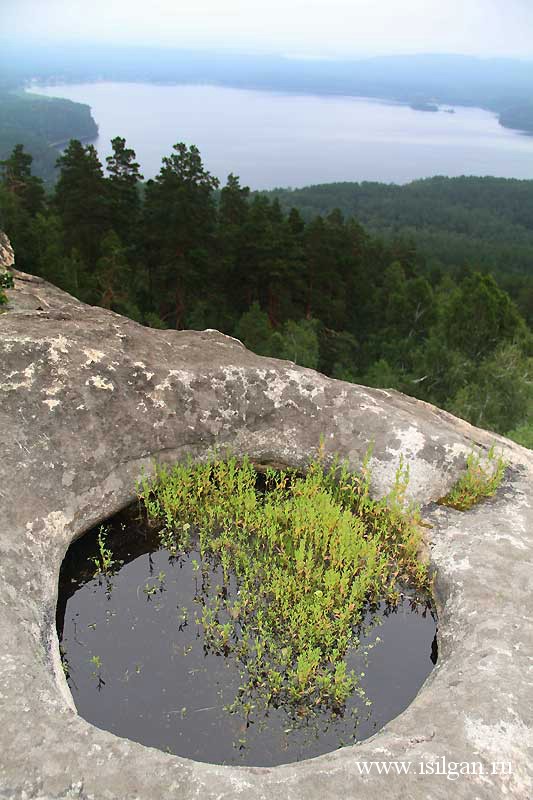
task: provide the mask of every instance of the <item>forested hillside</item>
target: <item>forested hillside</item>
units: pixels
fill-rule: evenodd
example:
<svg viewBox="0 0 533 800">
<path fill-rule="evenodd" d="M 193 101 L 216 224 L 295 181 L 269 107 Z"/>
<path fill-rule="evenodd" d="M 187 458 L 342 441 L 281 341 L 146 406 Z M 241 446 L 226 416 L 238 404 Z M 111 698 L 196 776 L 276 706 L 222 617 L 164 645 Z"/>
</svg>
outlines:
<svg viewBox="0 0 533 800">
<path fill-rule="evenodd" d="M 401 236 L 411 241 L 425 258 L 429 268 L 461 272 L 467 267 L 495 274 L 499 283 L 509 291 L 529 323 L 533 325 L 533 181 L 480 177 L 435 177 L 403 185 L 372 183 L 332 183 L 291 190 L 281 189 L 268 193 L 271 198 L 277 198 L 285 209 L 297 207 L 306 221 L 338 207 L 346 216 L 354 216 L 372 232 L 389 239 Z"/>
<path fill-rule="evenodd" d="M 49 98 L 21 91 L 9 91 L 0 89 L 0 160 L 7 158 L 17 144 L 21 143 L 32 153 L 34 160 L 33 166 L 34 172 L 50 184 L 54 182 L 56 174 L 55 165 L 58 155 L 57 145 L 69 142 L 71 138 L 89 139 L 97 137 L 98 129 L 92 117 L 89 106 L 58 98 Z"/>
<path fill-rule="evenodd" d="M 514 302 L 490 274 L 483 274 L 476 264 L 456 270 L 441 269 L 405 236 L 397 237 L 392 223 L 385 238 L 365 229 L 360 222 L 380 213 L 379 188 L 370 187 L 364 216 L 358 207 L 347 208 L 356 218 L 334 209 L 321 216 L 306 206 L 306 220 L 296 208 L 284 212 L 277 198 L 249 192 L 233 174 L 219 191 L 218 181 L 205 170 L 197 147 L 177 143 L 155 179 L 143 184 L 134 152 L 118 137 L 112 141 L 113 155 L 107 159 L 107 178 L 94 147 L 73 139 L 58 161 L 59 177 L 52 196 L 46 198 L 41 182 L 31 175 L 31 158 L 20 145 L 3 164 L 0 188 L 0 221 L 13 241 L 19 268 L 47 278 L 83 300 L 109 308 L 153 327 L 214 328 L 236 336 L 257 353 L 294 360 L 337 378 L 380 387 L 392 387 L 435 403 L 479 425 L 508 434 L 533 447 L 533 344 L 531 331 Z M 508 211 L 518 225 L 520 207 Z M 520 223 L 527 231 L 526 213 Z"/>
</svg>

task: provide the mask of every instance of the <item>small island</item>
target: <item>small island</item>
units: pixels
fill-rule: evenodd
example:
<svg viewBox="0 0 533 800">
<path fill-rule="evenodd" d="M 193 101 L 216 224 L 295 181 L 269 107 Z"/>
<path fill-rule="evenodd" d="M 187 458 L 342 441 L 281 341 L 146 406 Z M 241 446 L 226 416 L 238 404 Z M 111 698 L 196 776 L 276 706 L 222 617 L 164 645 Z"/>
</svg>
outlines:
<svg viewBox="0 0 533 800">
<path fill-rule="evenodd" d="M 410 104 L 410 108 L 417 111 L 434 112 L 439 112 L 439 106 L 432 102 L 420 101 L 416 101 L 411 103 Z"/>
</svg>

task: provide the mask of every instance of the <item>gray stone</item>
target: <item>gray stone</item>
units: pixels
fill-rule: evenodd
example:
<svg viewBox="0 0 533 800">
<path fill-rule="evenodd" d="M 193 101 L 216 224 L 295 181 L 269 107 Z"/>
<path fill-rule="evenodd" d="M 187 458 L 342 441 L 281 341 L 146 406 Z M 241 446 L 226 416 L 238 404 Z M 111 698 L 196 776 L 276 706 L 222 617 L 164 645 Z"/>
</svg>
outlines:
<svg viewBox="0 0 533 800">
<path fill-rule="evenodd" d="M 35 277 L 16 272 L 8 313 L 0 314 L 0 493 L 2 510 L 0 576 L 0 798 L 178 799 L 309 800 L 360 799 L 529 798 L 532 792 L 533 728 L 533 630 L 531 577 L 533 564 L 533 452 L 470 425 L 432 406 L 392 391 L 374 390 L 333 380 L 290 363 L 255 356 L 236 340 L 215 331 L 153 331 L 105 310 L 89 307 Z M 152 459 L 172 461 L 188 454 L 201 458 L 218 446 L 249 455 L 258 463 L 304 466 L 317 450 L 322 436 L 328 453 L 338 453 L 357 468 L 372 441 L 374 492 L 382 495 L 392 484 L 401 453 L 411 468 L 410 495 L 424 511 L 439 614 L 439 663 L 411 705 L 370 740 L 309 761 L 273 768 L 230 768 L 177 758 L 95 728 L 77 715 L 61 669 L 54 623 L 59 567 L 70 541 L 132 500 L 140 470 L 151 470 Z M 511 465 L 496 496 L 464 514 L 434 504 L 455 482 L 473 445 L 484 450 L 495 442 Z M 418 774 L 420 763 L 438 762 L 442 771 L 452 774 L 450 762 L 480 762 L 485 774 L 461 776 Z M 411 763 L 409 775 L 359 773 L 376 760 Z M 511 775 L 492 774 L 492 762 L 511 762 Z"/>
<path fill-rule="evenodd" d="M 14 254 L 8 237 L 0 230 L 0 272 L 10 268 L 14 265 Z"/>
</svg>

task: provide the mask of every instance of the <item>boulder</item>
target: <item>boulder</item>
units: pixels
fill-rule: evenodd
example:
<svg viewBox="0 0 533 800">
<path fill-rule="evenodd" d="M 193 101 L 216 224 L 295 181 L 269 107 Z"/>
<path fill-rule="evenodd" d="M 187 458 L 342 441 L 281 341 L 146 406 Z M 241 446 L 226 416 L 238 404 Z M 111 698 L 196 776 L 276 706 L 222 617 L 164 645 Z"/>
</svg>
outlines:
<svg viewBox="0 0 533 800">
<path fill-rule="evenodd" d="M 533 453 L 496 435 L 475 428 L 437 408 L 400 394 L 336 381 L 292 363 L 255 356 L 238 341 L 215 331 L 162 331 L 145 328 L 110 311 L 86 305 L 40 279 L 17 271 L 7 313 L 0 314 L 0 488 L 2 522 L 0 530 L 0 709 L 0 796 L 8 798 L 189 799 L 239 798 L 243 800 L 336 800 L 480 798 L 525 800 L 532 793 L 533 725 L 533 606 L 531 573 L 533 557 Z M 250 456 L 256 463 L 305 467 L 323 440 L 328 455 L 338 454 L 356 468 L 372 444 L 373 492 L 381 496 L 391 487 L 401 455 L 410 464 L 410 498 L 420 504 L 428 524 L 426 542 L 435 576 L 435 593 L 439 617 L 439 662 L 411 705 L 370 740 L 311 760 L 268 769 L 223 767 L 175 757 L 96 728 L 77 715 L 61 668 L 55 622 L 59 567 L 71 541 L 134 499 L 136 479 L 157 460 L 172 461 L 189 455 L 199 459 L 219 448 Z M 464 514 L 435 504 L 458 478 L 473 447 L 486 451 L 494 443 L 510 464 L 497 495 Z M 382 775 L 372 761 L 410 764 Z M 12 263 L 12 251 L 0 237 L 0 260 Z"/>
</svg>

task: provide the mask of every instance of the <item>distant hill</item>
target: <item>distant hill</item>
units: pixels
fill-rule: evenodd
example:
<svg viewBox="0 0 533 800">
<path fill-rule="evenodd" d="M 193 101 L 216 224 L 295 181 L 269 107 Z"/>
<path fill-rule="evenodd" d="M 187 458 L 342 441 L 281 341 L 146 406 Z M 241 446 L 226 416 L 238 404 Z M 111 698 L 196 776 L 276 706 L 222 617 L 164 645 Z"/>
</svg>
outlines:
<svg viewBox="0 0 533 800">
<path fill-rule="evenodd" d="M 45 97 L 21 91 L 0 90 L 0 160 L 4 160 L 9 156 L 15 145 L 21 143 L 34 157 L 33 172 L 50 184 L 55 180 L 55 163 L 59 154 L 58 147 L 72 138 L 86 140 L 95 138 L 99 130 L 92 116 L 89 106 L 63 99 Z"/>
<path fill-rule="evenodd" d="M 51 82 L 75 82 L 101 80 L 188 83 L 207 83 L 236 87 L 290 92 L 363 96 L 394 100 L 428 109 L 436 104 L 477 106 L 497 113 L 504 126 L 533 132 L 533 65 L 531 61 L 440 54 L 389 56 L 362 59 L 324 60 L 290 58 L 277 55 L 245 55 L 181 50 L 169 48 L 66 44 L 60 47 L 35 46 L 0 38 L 0 83 L 19 86 L 34 78 Z"/>
</svg>

